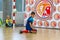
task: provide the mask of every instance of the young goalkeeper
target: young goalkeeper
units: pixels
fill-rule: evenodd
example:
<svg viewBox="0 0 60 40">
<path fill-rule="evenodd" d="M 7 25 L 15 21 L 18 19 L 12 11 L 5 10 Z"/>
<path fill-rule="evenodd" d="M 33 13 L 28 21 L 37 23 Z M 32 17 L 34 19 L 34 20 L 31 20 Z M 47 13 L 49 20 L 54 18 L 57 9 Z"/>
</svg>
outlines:
<svg viewBox="0 0 60 40">
<path fill-rule="evenodd" d="M 35 29 L 33 29 L 33 22 L 34 20 L 33 19 L 35 15 L 35 12 L 31 12 L 31 16 L 27 19 L 26 28 L 26 30 L 20 31 L 20 33 L 24 33 L 25 32 L 26 33 L 31 32 L 32 33 L 38 31 Z"/>
</svg>

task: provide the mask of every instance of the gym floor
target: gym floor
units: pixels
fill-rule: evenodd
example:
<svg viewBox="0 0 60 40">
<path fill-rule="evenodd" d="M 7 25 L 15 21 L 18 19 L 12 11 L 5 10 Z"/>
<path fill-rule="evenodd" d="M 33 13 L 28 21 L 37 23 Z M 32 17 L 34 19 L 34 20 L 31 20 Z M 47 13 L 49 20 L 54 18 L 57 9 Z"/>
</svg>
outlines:
<svg viewBox="0 0 60 40">
<path fill-rule="evenodd" d="M 0 40 L 60 40 L 60 30 L 52 29 L 47 29 L 37 28 L 38 32 L 37 30 L 37 33 L 26 33 L 20 34 L 19 31 L 25 29 L 24 27 L 16 27 L 14 31 L 12 28 L 0 28 Z"/>
</svg>

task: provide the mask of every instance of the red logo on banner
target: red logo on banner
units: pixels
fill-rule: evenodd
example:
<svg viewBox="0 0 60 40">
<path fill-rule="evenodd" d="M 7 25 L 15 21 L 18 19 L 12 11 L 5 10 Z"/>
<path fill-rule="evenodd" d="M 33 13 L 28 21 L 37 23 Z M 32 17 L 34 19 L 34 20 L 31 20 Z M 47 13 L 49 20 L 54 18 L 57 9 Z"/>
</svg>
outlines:
<svg viewBox="0 0 60 40">
<path fill-rule="evenodd" d="M 40 19 L 46 20 L 44 19 L 50 19 L 51 15 L 52 17 L 52 12 L 56 9 L 54 8 L 53 7 L 54 6 L 51 1 L 44 0 L 42 1 L 38 0 L 40 1 L 36 2 L 35 8 L 37 9 L 35 9 L 37 17 L 38 17 L 39 15 Z M 53 5 L 53 6 L 52 6 L 52 5 Z"/>
<path fill-rule="evenodd" d="M 36 21 L 35 20 L 33 24 L 36 25 Z"/>
<path fill-rule="evenodd" d="M 54 17 L 57 21 L 60 17 L 59 18 L 60 15 L 56 13 L 54 16 Z"/>
<path fill-rule="evenodd" d="M 38 21 L 38 25 L 41 26 L 42 26 L 42 21 Z"/>
<path fill-rule="evenodd" d="M 30 4 L 33 4 L 34 2 L 34 0 L 29 0 Z"/>
<path fill-rule="evenodd" d="M 48 27 L 49 25 L 48 21 L 45 21 L 44 24 L 44 26 Z"/>
<path fill-rule="evenodd" d="M 51 11 L 51 4 L 49 2 L 45 3 L 43 2 L 45 1 L 41 1 L 40 4 L 39 2 L 36 8 L 37 14 L 41 17 L 45 18 L 49 16 Z"/>
<path fill-rule="evenodd" d="M 26 4 L 28 4 L 28 0 L 26 0 Z"/>
<path fill-rule="evenodd" d="M 26 9 L 28 13 L 31 9 L 30 6 L 27 6 Z"/>
<path fill-rule="evenodd" d="M 58 26 L 60 29 L 60 22 L 58 22 Z"/>
<path fill-rule="evenodd" d="M 24 13 L 24 19 L 27 18 L 27 15 L 28 14 Z"/>
<path fill-rule="evenodd" d="M 51 24 L 52 27 L 56 27 L 56 22 L 54 21 L 52 21 Z"/>
</svg>

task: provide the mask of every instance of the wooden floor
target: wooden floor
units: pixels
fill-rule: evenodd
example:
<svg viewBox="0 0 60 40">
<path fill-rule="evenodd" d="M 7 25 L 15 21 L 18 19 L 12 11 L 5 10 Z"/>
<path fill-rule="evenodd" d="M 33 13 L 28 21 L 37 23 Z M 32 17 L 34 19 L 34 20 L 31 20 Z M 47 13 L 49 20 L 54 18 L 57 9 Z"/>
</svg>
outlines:
<svg viewBox="0 0 60 40">
<path fill-rule="evenodd" d="M 51 29 L 45 29 L 37 28 L 38 32 L 36 34 L 34 33 L 27 33 L 19 34 L 19 31 L 25 28 L 18 27 L 14 30 L 11 28 L 0 28 L 0 40 L 60 40 L 60 30 L 57 30 L 53 29 L 55 30 Z"/>
</svg>

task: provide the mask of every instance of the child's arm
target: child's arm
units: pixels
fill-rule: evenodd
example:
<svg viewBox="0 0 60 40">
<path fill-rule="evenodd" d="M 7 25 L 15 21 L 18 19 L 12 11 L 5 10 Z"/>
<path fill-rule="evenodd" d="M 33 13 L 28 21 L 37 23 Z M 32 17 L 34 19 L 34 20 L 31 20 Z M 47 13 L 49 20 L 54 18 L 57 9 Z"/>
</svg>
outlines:
<svg viewBox="0 0 60 40">
<path fill-rule="evenodd" d="M 10 19 L 10 23 L 13 23 L 13 21 L 14 20 Z"/>
<path fill-rule="evenodd" d="M 8 20 L 6 18 L 6 22 L 8 25 Z"/>
<path fill-rule="evenodd" d="M 29 23 L 31 28 L 33 29 L 33 24 Z"/>
</svg>

